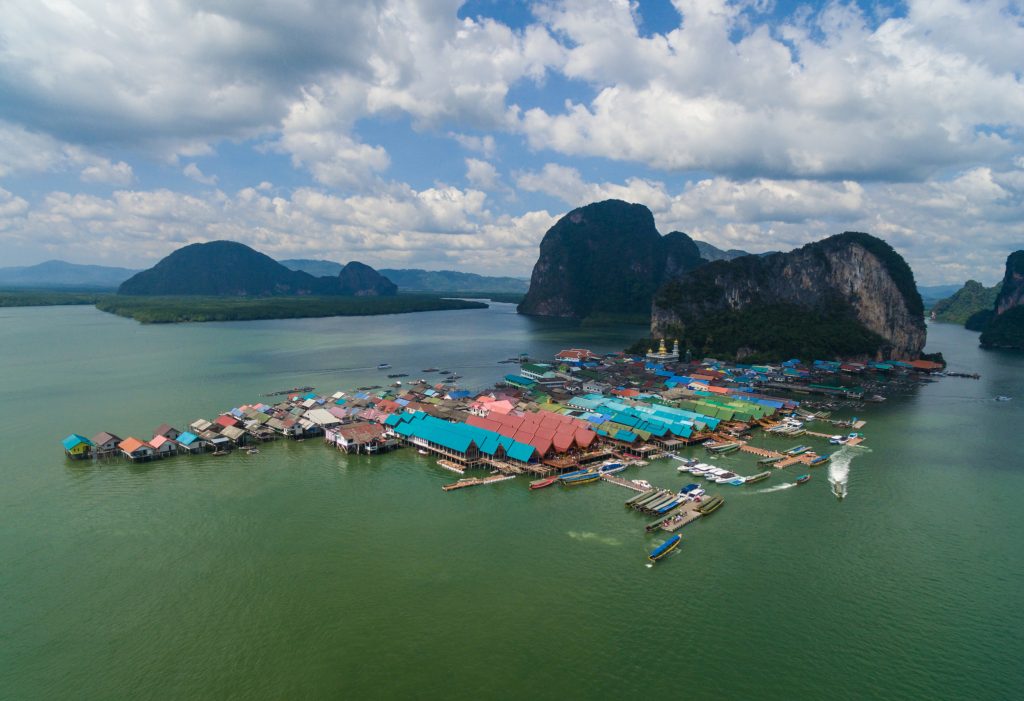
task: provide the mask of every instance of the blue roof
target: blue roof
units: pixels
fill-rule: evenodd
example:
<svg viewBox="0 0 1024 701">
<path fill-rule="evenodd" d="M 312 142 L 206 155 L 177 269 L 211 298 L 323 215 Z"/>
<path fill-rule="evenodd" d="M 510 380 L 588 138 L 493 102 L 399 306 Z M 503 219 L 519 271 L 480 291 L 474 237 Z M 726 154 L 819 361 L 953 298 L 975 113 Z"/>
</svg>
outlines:
<svg viewBox="0 0 1024 701">
<path fill-rule="evenodd" d="M 180 434 L 176 440 L 179 443 L 187 446 L 198 440 L 198 436 L 190 432 L 187 431 Z"/>
<path fill-rule="evenodd" d="M 62 444 L 66 450 L 70 450 L 78 445 L 83 444 L 90 446 L 94 446 L 94 443 L 89 439 L 78 434 L 71 434 L 62 440 Z"/>
<path fill-rule="evenodd" d="M 466 453 L 473 444 L 485 455 L 494 456 L 500 447 L 511 457 L 526 463 L 533 457 L 535 450 L 532 445 L 518 442 L 510 438 L 489 430 L 463 423 L 452 423 L 427 415 L 421 411 L 414 414 L 406 414 L 404 419 L 396 425 L 394 430 L 401 435 L 417 437 L 457 452 Z"/>
<path fill-rule="evenodd" d="M 520 375 L 512 374 L 505 375 L 505 380 L 510 383 L 519 385 L 524 386 L 531 386 L 535 384 L 533 380 Z"/>
<path fill-rule="evenodd" d="M 512 459 L 522 462 L 528 462 L 533 456 L 536 451 L 536 449 L 531 445 L 524 443 L 515 442 L 507 451 L 508 456 Z"/>
</svg>

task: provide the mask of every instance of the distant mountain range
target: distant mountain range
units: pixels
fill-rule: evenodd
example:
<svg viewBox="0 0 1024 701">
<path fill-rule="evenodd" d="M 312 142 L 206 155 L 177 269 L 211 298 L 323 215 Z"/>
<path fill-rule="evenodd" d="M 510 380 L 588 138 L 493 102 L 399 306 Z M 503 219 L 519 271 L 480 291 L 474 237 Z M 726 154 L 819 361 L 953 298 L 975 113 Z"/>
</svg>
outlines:
<svg viewBox="0 0 1024 701">
<path fill-rule="evenodd" d="M 349 263 L 332 276 L 315 276 L 291 269 L 244 244 L 228 241 L 215 241 L 188 245 L 173 252 L 150 269 L 139 272 L 121 284 L 117 292 L 122 295 L 161 296 L 193 295 L 249 297 L 314 295 L 332 296 L 379 296 L 396 294 L 397 287 L 371 267 L 355 261 Z"/>
<path fill-rule="evenodd" d="M 0 287 L 69 288 L 114 289 L 138 271 L 127 268 L 77 264 L 58 260 L 50 260 L 36 265 L 0 268 Z"/>
<path fill-rule="evenodd" d="M 520 278 L 487 276 L 451 270 L 431 271 L 420 269 L 380 269 L 379 272 L 397 285 L 400 290 L 407 291 L 451 292 L 526 292 L 529 285 L 528 281 Z M 342 268 L 341 264 L 332 261 L 301 259 L 287 259 L 279 262 L 292 270 L 301 271 L 317 276 L 336 275 Z"/>
<path fill-rule="evenodd" d="M 747 252 L 739 249 L 732 249 L 724 250 L 704 241 L 694 240 L 701 257 L 706 261 L 727 260 L 731 260 L 742 256 L 751 255 Z"/>
</svg>

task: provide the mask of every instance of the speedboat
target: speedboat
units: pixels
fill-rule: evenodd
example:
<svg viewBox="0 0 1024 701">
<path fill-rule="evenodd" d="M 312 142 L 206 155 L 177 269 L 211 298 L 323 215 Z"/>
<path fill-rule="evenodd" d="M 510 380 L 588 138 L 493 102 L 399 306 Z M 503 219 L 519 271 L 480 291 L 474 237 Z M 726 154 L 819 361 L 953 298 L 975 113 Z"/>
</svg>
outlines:
<svg viewBox="0 0 1024 701">
<path fill-rule="evenodd" d="M 429 451 L 425 449 L 421 448 L 416 451 L 421 455 L 429 455 Z"/>
<path fill-rule="evenodd" d="M 798 485 L 806 484 L 812 477 L 808 474 L 804 474 L 797 478 L 795 483 Z"/>
<path fill-rule="evenodd" d="M 1004 395 L 999 395 L 995 397 L 995 401 L 1010 401 L 1011 397 Z"/>
<path fill-rule="evenodd" d="M 614 474 L 625 470 L 627 466 L 621 462 L 613 461 L 603 464 L 599 469 L 600 474 Z"/>
<path fill-rule="evenodd" d="M 662 559 L 675 549 L 681 541 L 681 536 L 678 534 L 674 534 L 660 545 L 650 552 L 648 559 L 653 563 Z"/>
<path fill-rule="evenodd" d="M 699 489 L 699 485 L 696 483 L 691 483 L 686 485 L 680 489 L 680 494 L 689 494 L 694 491 Z"/>
<path fill-rule="evenodd" d="M 702 488 L 699 487 L 691 492 L 687 495 L 692 499 L 698 499 L 706 494 L 706 490 Z"/>
<path fill-rule="evenodd" d="M 835 445 L 840 445 L 844 444 L 848 441 L 848 437 L 840 435 L 834 435 L 829 437 L 829 443 Z"/>
<path fill-rule="evenodd" d="M 734 486 L 740 486 L 744 484 L 746 480 L 746 478 L 742 476 L 738 476 L 733 479 L 728 481 L 727 484 Z"/>
<path fill-rule="evenodd" d="M 725 471 L 724 473 L 715 478 L 714 482 L 721 484 L 725 484 L 738 477 L 735 473 L 729 471 Z"/>
<path fill-rule="evenodd" d="M 391 365 L 388 363 L 382 363 L 378 364 L 377 369 L 386 369 L 391 368 Z"/>
<path fill-rule="evenodd" d="M 651 490 L 652 488 L 651 484 L 645 480 L 637 479 L 632 482 L 638 487 L 645 490 Z"/>
</svg>

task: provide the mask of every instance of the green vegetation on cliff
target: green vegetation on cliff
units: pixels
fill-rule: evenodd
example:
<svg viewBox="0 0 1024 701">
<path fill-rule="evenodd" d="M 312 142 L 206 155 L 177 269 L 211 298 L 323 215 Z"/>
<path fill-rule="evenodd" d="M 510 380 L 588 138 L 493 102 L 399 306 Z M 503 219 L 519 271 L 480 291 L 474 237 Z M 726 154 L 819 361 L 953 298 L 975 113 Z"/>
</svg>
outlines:
<svg viewBox="0 0 1024 701">
<path fill-rule="evenodd" d="M 1024 349 L 1024 306 L 1016 306 L 992 318 L 982 333 L 979 340 L 982 347 L 991 348 Z"/>
<path fill-rule="evenodd" d="M 951 296 L 935 303 L 931 310 L 937 321 L 960 324 L 964 324 L 974 315 L 984 310 L 991 310 L 1002 287 L 1002 282 L 988 289 L 975 280 L 968 280 L 963 287 Z"/>
<path fill-rule="evenodd" d="M 464 300 L 448 299 L 427 295 L 401 295 L 386 297 L 282 297 L 248 298 L 182 296 L 173 297 L 111 295 L 103 298 L 95 305 L 99 310 L 138 320 L 142 323 L 160 323 L 230 321 L 339 316 L 360 316 L 430 311 L 487 308 L 486 303 Z"/>
<path fill-rule="evenodd" d="M 728 357 L 750 362 L 769 362 L 791 357 L 815 359 L 847 358 L 873 355 L 886 344 L 884 339 L 867 329 L 851 314 L 846 306 L 838 302 L 823 308 L 811 309 L 794 304 L 782 303 L 754 305 L 738 310 L 729 310 L 701 317 L 686 325 L 685 330 L 671 327 L 664 330 L 665 338 L 679 338 L 684 349 L 690 351 L 694 357 Z"/>
</svg>

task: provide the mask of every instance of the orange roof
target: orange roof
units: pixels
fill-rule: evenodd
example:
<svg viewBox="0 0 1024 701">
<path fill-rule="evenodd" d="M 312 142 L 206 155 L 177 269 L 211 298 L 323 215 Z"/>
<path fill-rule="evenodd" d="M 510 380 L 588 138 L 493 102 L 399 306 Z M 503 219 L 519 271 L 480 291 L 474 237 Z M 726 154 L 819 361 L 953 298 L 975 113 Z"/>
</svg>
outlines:
<svg viewBox="0 0 1024 701">
<path fill-rule="evenodd" d="M 931 361 L 923 360 L 914 360 L 909 363 L 913 368 L 921 370 L 939 370 L 944 367 L 942 364 Z"/>
<path fill-rule="evenodd" d="M 133 437 L 128 437 L 121 442 L 118 446 L 119 449 L 128 453 L 134 453 L 140 448 L 148 445 L 148 444 Z"/>
</svg>

